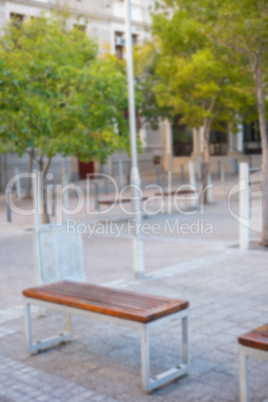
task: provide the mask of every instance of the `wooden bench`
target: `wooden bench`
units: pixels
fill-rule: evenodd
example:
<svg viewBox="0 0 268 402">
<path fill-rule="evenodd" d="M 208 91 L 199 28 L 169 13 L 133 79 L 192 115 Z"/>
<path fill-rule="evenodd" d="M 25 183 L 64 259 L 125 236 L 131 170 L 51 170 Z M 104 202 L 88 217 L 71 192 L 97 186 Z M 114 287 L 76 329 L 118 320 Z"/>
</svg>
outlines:
<svg viewBox="0 0 268 402">
<path fill-rule="evenodd" d="M 67 281 L 61 281 L 22 291 L 25 298 L 26 324 L 26 332 L 29 349 L 32 354 L 67 341 L 72 338 L 71 319 L 71 313 L 124 326 L 139 330 L 141 334 L 141 354 L 143 387 L 146 392 L 150 392 L 188 373 L 190 360 L 189 343 L 189 331 L 188 302 L 180 300 L 141 294 L 77 282 Z M 150 375 L 149 333 L 151 329 L 160 325 L 164 325 L 176 319 L 182 320 L 182 353 L 183 363 L 153 378 Z M 52 338 L 33 343 L 31 325 L 31 304 L 60 311 L 65 312 L 67 320 L 67 332 Z"/>
<path fill-rule="evenodd" d="M 249 357 L 255 358 L 257 359 L 268 360 L 268 324 L 262 326 L 257 328 L 250 332 L 238 337 L 239 347 L 239 360 L 240 382 L 240 402 L 250 402 L 250 388 L 248 366 L 248 361 Z"/>
</svg>

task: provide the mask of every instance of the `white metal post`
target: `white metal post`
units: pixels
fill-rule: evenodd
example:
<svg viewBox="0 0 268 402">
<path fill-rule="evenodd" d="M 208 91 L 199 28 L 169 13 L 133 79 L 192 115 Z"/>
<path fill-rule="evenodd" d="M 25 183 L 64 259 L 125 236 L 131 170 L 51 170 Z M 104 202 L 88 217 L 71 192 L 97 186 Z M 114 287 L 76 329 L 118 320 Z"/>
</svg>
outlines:
<svg viewBox="0 0 268 402">
<path fill-rule="evenodd" d="M 131 160 L 132 164 L 131 171 L 132 203 L 132 208 L 134 228 L 133 233 L 133 244 L 134 266 L 135 277 L 144 277 L 144 261 L 143 240 L 141 232 L 142 217 L 141 208 L 140 191 L 140 176 L 138 167 L 137 146 L 137 138 L 136 115 L 135 104 L 134 83 L 133 60 L 132 34 L 131 23 L 131 0 L 125 0 L 126 28 L 126 40 L 127 62 L 128 84 L 129 110 L 129 122 L 131 141 Z"/>
<path fill-rule="evenodd" d="M 68 218 L 69 206 L 69 189 L 68 187 L 70 179 L 70 163 L 69 159 L 65 159 L 63 160 L 62 173 L 62 181 L 63 201 L 63 206 L 64 210 L 63 217 L 64 222 L 67 222 Z"/>
<path fill-rule="evenodd" d="M 171 182 L 173 181 L 173 138 L 172 127 L 168 119 L 166 119 L 164 123 L 165 123 L 166 141 L 166 151 L 168 159 L 169 165 L 169 170 L 170 174 Z"/>
<path fill-rule="evenodd" d="M 249 221 L 249 200 L 250 202 L 249 195 L 249 168 L 248 163 L 242 162 L 239 166 L 239 214 L 240 218 L 246 221 Z M 239 230 L 240 244 L 240 249 L 245 250 L 249 249 L 249 228 L 240 222 Z"/>
<path fill-rule="evenodd" d="M 196 185 L 195 168 L 194 163 L 193 161 L 189 161 L 188 165 L 189 173 L 189 182 L 192 188 L 192 190 L 196 190 Z M 192 207 L 195 208 L 198 206 L 198 200 L 195 194 L 194 195 L 192 201 Z"/>
<path fill-rule="evenodd" d="M 189 161 L 188 167 L 189 171 L 189 182 L 193 189 L 196 189 L 196 185 L 195 170 L 194 163 L 193 161 Z"/>
<path fill-rule="evenodd" d="M 209 204 L 212 203 L 213 203 L 213 199 L 212 186 L 211 177 L 211 173 L 209 173 L 208 178 L 208 187 L 206 191 L 207 191 L 207 200 Z"/>
<path fill-rule="evenodd" d="M 198 154 L 197 153 L 196 158 L 198 173 L 198 179 L 201 180 L 202 178 L 202 169 L 201 156 L 202 155 Z"/>
<path fill-rule="evenodd" d="M 21 183 L 20 177 L 17 177 L 16 184 L 16 189 L 18 200 L 21 200 L 22 198 Z M 17 175 L 18 176 L 20 172 L 18 168 L 15 168 L 15 175 Z"/>
<path fill-rule="evenodd" d="M 224 165 L 225 164 L 221 163 L 221 172 L 220 170 L 221 180 L 222 190 L 224 193 L 225 189 L 225 170 Z"/>
<path fill-rule="evenodd" d="M 119 178 L 119 184 L 121 190 L 124 186 L 124 176 L 123 165 L 123 161 L 121 160 L 118 161 Z"/>
<path fill-rule="evenodd" d="M 11 206 L 11 190 L 12 189 L 8 188 L 6 190 L 6 195 L 7 211 L 7 221 L 10 223 L 12 220 L 11 209 L 10 204 Z"/>
<path fill-rule="evenodd" d="M 244 348 L 240 346 L 239 351 L 239 364 L 240 394 L 240 402 L 250 402 L 250 395 L 249 378 L 248 357 L 244 351 Z"/>
<path fill-rule="evenodd" d="M 37 226 L 41 224 L 41 217 L 43 205 L 43 200 L 42 195 L 43 197 L 42 184 L 42 180 L 43 176 L 41 172 L 34 170 L 33 181 L 33 189 L 34 207 L 36 211 L 35 218 L 35 225 Z"/>
</svg>

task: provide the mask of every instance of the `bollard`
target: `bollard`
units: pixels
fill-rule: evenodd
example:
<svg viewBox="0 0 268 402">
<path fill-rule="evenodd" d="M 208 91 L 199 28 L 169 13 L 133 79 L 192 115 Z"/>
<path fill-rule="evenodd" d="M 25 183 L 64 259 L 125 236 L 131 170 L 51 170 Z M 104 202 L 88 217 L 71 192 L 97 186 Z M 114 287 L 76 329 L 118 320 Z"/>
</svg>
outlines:
<svg viewBox="0 0 268 402">
<path fill-rule="evenodd" d="M 37 179 L 38 177 L 37 184 L 37 193 L 38 191 L 37 206 L 38 224 L 40 224 L 42 223 L 42 219 L 44 200 L 44 177 L 43 172 L 38 171 L 37 174 Z"/>
<path fill-rule="evenodd" d="M 238 175 L 239 173 L 239 165 L 238 160 L 235 159 L 234 163 L 235 169 L 235 174 Z"/>
<path fill-rule="evenodd" d="M 193 190 L 196 190 L 196 186 L 195 169 L 194 163 L 193 161 L 189 161 L 188 163 L 189 175 L 189 182 Z M 198 200 L 196 196 L 194 196 L 192 204 L 193 204 L 193 208 L 199 207 L 198 206 Z"/>
<path fill-rule="evenodd" d="M 78 174 L 77 172 L 74 176 L 74 182 L 76 189 L 78 186 Z M 75 197 L 78 198 L 78 193 L 79 192 L 75 191 Z"/>
<path fill-rule="evenodd" d="M 184 165 L 181 165 L 181 180 L 183 184 L 185 181 L 184 169 Z"/>
<path fill-rule="evenodd" d="M 12 189 L 8 188 L 6 190 L 6 195 L 7 211 L 7 222 L 11 223 L 12 222 L 11 211 L 10 205 L 11 195 L 11 190 Z"/>
<path fill-rule="evenodd" d="M 202 180 L 202 169 L 201 156 L 198 154 L 196 157 L 197 163 L 198 179 L 201 180 Z"/>
<path fill-rule="evenodd" d="M 161 185 L 164 190 L 165 187 L 165 172 L 163 166 L 161 169 Z"/>
<path fill-rule="evenodd" d="M 188 165 L 189 171 L 189 182 L 193 189 L 196 189 L 196 183 L 195 172 L 194 163 L 193 161 L 189 161 Z"/>
<path fill-rule="evenodd" d="M 47 186 L 47 198 L 48 212 L 51 216 L 55 216 L 55 186 L 52 184 Z"/>
<path fill-rule="evenodd" d="M 98 212 L 100 208 L 99 205 L 99 186 L 97 181 L 94 181 L 95 191 L 95 208 Z"/>
<path fill-rule="evenodd" d="M 161 182 L 160 175 L 159 167 L 156 167 L 157 181 L 158 186 L 162 187 L 161 186 Z"/>
<path fill-rule="evenodd" d="M 221 166 L 221 170 L 220 175 L 221 173 L 221 179 L 222 191 L 225 191 L 225 172 L 224 165 L 222 162 Z"/>
<path fill-rule="evenodd" d="M 249 179 L 249 168 L 248 163 L 244 162 L 239 164 L 239 217 L 245 221 L 249 221 L 250 207 L 249 202 L 250 202 Z M 242 250 L 249 250 L 249 228 L 240 222 L 239 230 L 240 248 Z"/>
<path fill-rule="evenodd" d="M 105 173 L 104 180 L 104 188 L 105 194 L 108 194 L 109 192 L 109 187 L 108 178 L 106 174 Z"/>
<path fill-rule="evenodd" d="M 119 177 L 119 184 L 121 190 L 124 186 L 124 178 L 123 165 L 123 161 L 121 160 L 118 161 Z"/>
<path fill-rule="evenodd" d="M 219 159 L 218 164 L 218 177 L 220 180 L 221 176 L 221 162 Z"/>
<path fill-rule="evenodd" d="M 43 197 L 42 186 L 42 172 L 41 172 L 34 170 L 33 175 L 33 182 L 32 184 L 33 192 L 34 208 L 36 212 L 35 217 L 35 226 L 37 226 L 41 224 L 41 213 L 43 205 L 43 200 L 42 195 Z"/>
<path fill-rule="evenodd" d="M 127 185 L 130 185 L 131 183 L 131 160 L 129 163 L 127 175 Z"/>
<path fill-rule="evenodd" d="M 16 188 L 17 196 L 18 200 L 21 200 L 22 198 L 21 183 L 21 181 L 19 177 L 17 177 L 16 184 Z M 18 176 L 20 172 L 18 168 L 15 168 L 15 175 L 17 175 Z"/>
<path fill-rule="evenodd" d="M 70 178 L 70 163 L 68 159 L 64 159 L 63 161 L 62 174 L 62 192 L 64 188 L 65 189 L 63 193 L 63 206 L 64 210 L 63 215 L 63 221 L 66 222 L 67 222 L 68 217 L 69 205 L 69 191 L 68 186 Z"/>
<path fill-rule="evenodd" d="M 208 187 L 206 191 L 207 191 L 207 200 L 209 204 L 212 203 L 213 203 L 213 197 L 212 186 L 211 175 L 209 172 L 208 179 Z"/>
<path fill-rule="evenodd" d="M 55 214 L 55 204 L 56 196 L 55 187 L 53 184 L 52 189 L 52 215 L 54 218 Z"/>
</svg>

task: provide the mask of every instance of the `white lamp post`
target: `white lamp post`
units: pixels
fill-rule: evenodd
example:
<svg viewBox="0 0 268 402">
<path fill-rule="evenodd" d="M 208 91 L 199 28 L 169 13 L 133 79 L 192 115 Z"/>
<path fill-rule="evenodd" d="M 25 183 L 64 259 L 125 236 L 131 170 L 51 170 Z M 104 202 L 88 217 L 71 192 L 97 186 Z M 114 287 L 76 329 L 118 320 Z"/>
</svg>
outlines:
<svg viewBox="0 0 268 402">
<path fill-rule="evenodd" d="M 142 216 L 140 194 L 140 177 L 138 165 L 137 146 L 137 134 L 136 117 L 135 102 L 134 83 L 133 60 L 133 47 L 132 40 L 131 17 L 131 0 L 125 0 L 126 26 L 126 39 L 127 61 L 128 85 L 129 107 L 129 122 L 131 141 L 131 187 L 132 191 L 133 237 L 133 259 L 135 276 L 139 278 L 144 277 L 144 260 L 143 241 L 141 229 L 142 221 Z"/>
</svg>

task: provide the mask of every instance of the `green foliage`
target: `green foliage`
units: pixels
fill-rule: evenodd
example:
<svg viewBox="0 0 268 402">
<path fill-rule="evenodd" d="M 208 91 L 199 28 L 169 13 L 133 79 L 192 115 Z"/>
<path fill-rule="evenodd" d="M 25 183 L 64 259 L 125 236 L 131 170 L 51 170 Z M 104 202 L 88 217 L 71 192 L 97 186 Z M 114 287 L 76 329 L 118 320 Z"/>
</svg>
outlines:
<svg viewBox="0 0 268 402">
<path fill-rule="evenodd" d="M 116 149 L 128 149 L 128 125 L 124 115 L 127 104 L 127 89 L 124 71 L 116 59 L 110 56 L 98 57 L 97 44 L 78 29 L 66 30 L 63 18 L 48 19 L 44 17 L 34 19 L 19 25 L 9 24 L 0 42 L 0 151 L 16 151 L 20 156 L 27 149 L 35 149 L 37 153 L 51 157 L 58 153 L 64 156 L 75 155 L 85 161 L 96 159 L 104 161 L 106 157 Z"/>
<path fill-rule="evenodd" d="M 246 70 L 241 69 L 235 58 L 230 58 L 228 50 L 215 40 L 210 38 L 209 31 L 217 19 L 217 10 L 214 6 L 215 2 L 207 0 L 190 0 L 186 2 L 182 0 L 163 0 L 157 3 L 157 8 L 153 14 L 153 27 L 154 43 L 158 53 L 156 69 L 157 80 L 155 84 L 154 89 L 159 105 L 168 107 L 172 110 L 174 115 L 178 114 L 182 116 L 180 123 L 195 127 L 205 126 L 205 122 L 209 121 L 209 125 L 218 121 L 232 123 L 240 116 L 248 114 L 248 110 L 253 110 L 256 114 L 256 104 L 253 94 L 248 89 L 252 83 L 252 78 Z"/>
<path fill-rule="evenodd" d="M 164 104 L 160 105 L 158 101 L 154 90 L 159 78 L 156 69 L 159 55 L 152 43 L 147 42 L 142 45 L 135 46 L 134 51 L 134 63 L 135 71 L 136 91 L 137 103 L 139 108 L 140 116 L 144 122 L 148 123 L 153 129 L 158 129 L 159 118 L 171 117 L 171 108 Z"/>
</svg>

